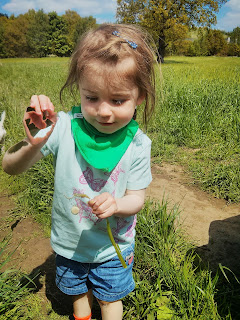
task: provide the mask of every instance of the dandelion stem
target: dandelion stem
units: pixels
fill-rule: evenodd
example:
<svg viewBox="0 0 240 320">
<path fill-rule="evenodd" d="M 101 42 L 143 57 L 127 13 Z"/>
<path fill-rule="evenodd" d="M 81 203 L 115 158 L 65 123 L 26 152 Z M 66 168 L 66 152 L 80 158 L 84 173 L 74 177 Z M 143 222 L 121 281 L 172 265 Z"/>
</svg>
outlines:
<svg viewBox="0 0 240 320">
<path fill-rule="evenodd" d="M 121 254 L 121 253 L 120 249 L 118 245 L 115 241 L 113 236 L 112 233 L 110 225 L 108 218 L 106 219 L 107 221 L 107 231 L 112 244 L 114 247 L 118 256 L 120 261 L 121 261 L 123 267 L 126 268 L 127 268 L 127 267 L 126 263 Z"/>
</svg>

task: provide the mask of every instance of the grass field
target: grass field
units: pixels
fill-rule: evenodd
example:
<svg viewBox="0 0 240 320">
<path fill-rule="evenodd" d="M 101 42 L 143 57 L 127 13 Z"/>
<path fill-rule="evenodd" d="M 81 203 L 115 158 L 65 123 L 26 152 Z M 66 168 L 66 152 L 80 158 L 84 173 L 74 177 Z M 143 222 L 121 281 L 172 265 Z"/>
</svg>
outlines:
<svg viewBox="0 0 240 320">
<path fill-rule="evenodd" d="M 221 198 L 234 202 L 240 202 L 240 158 L 239 154 L 240 124 L 239 106 L 240 58 L 203 57 L 199 58 L 169 57 L 161 68 L 163 77 L 162 85 L 158 87 L 159 98 L 156 107 L 156 112 L 148 127 L 148 134 L 153 142 L 152 156 L 154 162 L 168 161 L 180 163 L 192 174 L 196 183 L 202 188 Z M 199 319 L 205 320 L 219 319 L 234 320 L 239 312 L 237 307 L 240 296 L 236 280 L 229 284 L 220 272 L 214 276 L 209 269 L 196 265 L 196 256 L 192 253 L 192 245 L 188 244 L 176 223 L 178 212 L 177 208 L 170 210 L 165 202 L 160 204 L 148 203 L 139 215 L 135 272 L 136 290 L 125 299 L 125 319 Z M 7 115 L 5 125 L 7 131 L 6 148 L 10 147 L 24 137 L 22 122 L 23 113 L 33 94 L 44 94 L 49 96 L 58 110 L 69 110 L 76 102 L 69 96 L 65 96 L 63 107 L 59 100 L 59 92 L 67 73 L 68 58 L 44 58 L 42 59 L 16 59 L 0 60 L 0 113 L 5 109 Z M 53 190 L 53 176 L 52 159 L 49 157 L 41 161 L 26 173 L 16 177 L 9 177 L 0 170 L 1 188 L 10 188 L 12 193 L 18 193 L 18 206 L 42 224 L 49 235 L 50 227 L 50 212 Z M 39 315 L 36 317 L 38 307 L 34 302 L 22 319 L 41 319 Z M 0 310 L 0 319 L 9 319 L 5 316 L 11 307 L 5 304 L 5 309 Z M 29 295 L 20 299 L 24 311 L 25 299 L 32 302 L 33 296 Z M 52 314 L 50 319 L 60 319 L 65 317 Z M 2 286 L 0 293 L 5 294 L 6 287 Z M 5 280 L 0 277 L 0 285 Z M 0 297 L 0 308 L 2 302 Z"/>
<path fill-rule="evenodd" d="M 192 172 L 196 182 L 205 190 L 213 193 L 216 197 L 223 198 L 231 202 L 238 202 L 240 198 L 239 152 L 240 128 L 239 102 L 240 92 L 239 88 L 240 80 L 240 59 L 233 57 L 199 57 L 195 58 L 177 57 L 168 57 L 162 67 L 163 81 L 162 90 L 158 89 L 159 97 L 155 114 L 148 128 L 148 133 L 153 141 L 153 147 L 152 154 L 155 161 L 160 162 L 164 160 L 179 162 Z M 0 112 L 5 108 L 7 112 L 7 118 L 6 123 L 8 131 L 7 146 L 11 145 L 25 134 L 21 122 L 23 111 L 29 103 L 31 95 L 43 93 L 49 96 L 58 110 L 68 110 L 75 103 L 79 103 L 67 95 L 65 98 L 63 107 L 59 102 L 59 91 L 65 79 L 67 71 L 68 59 L 64 58 L 48 58 L 44 59 L 15 59 L 1 60 L 0 69 Z M 163 94 L 163 100 L 160 96 L 160 90 Z"/>
<path fill-rule="evenodd" d="M 158 105 L 157 111 L 150 129 L 153 142 L 153 155 L 158 162 L 164 159 L 171 161 L 178 161 L 191 171 L 196 181 L 203 189 L 213 193 L 216 197 L 223 198 L 229 201 L 236 202 L 240 200 L 239 150 L 240 128 L 240 117 L 239 110 L 240 92 L 239 88 L 240 80 L 240 60 L 236 58 L 220 58 L 216 57 L 200 58 L 175 58 L 166 59 L 166 64 L 162 68 L 164 83 L 164 103 Z"/>
</svg>

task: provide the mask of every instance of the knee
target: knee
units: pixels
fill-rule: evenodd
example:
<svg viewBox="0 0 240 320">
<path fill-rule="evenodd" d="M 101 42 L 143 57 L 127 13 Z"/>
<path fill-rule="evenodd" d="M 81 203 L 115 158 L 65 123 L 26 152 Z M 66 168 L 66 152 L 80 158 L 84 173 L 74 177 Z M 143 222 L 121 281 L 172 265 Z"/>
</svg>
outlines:
<svg viewBox="0 0 240 320">
<path fill-rule="evenodd" d="M 102 309 L 102 307 L 106 307 L 112 302 L 109 302 L 97 299 L 99 304 Z"/>
<path fill-rule="evenodd" d="M 110 307 L 108 308 L 122 306 L 122 301 L 120 300 L 115 301 L 111 302 L 104 301 L 99 299 L 97 299 L 98 302 L 101 308 L 103 307 L 104 308 Z"/>
</svg>

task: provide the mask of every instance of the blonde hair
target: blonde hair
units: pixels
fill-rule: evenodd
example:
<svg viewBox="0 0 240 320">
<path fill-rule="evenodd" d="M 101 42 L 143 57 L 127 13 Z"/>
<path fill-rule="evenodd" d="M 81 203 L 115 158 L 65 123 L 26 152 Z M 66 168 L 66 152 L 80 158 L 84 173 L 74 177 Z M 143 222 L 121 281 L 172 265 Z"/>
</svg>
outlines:
<svg viewBox="0 0 240 320">
<path fill-rule="evenodd" d="M 143 115 L 143 122 L 146 125 L 154 110 L 155 102 L 155 80 L 154 65 L 156 61 L 155 55 L 150 45 L 151 41 L 148 34 L 135 25 L 119 24 L 104 24 L 96 29 L 91 30 L 84 34 L 78 43 L 71 57 L 69 69 L 68 77 L 60 92 L 60 98 L 65 88 L 70 88 L 71 94 L 78 87 L 85 70 L 89 67 L 93 61 L 98 61 L 106 65 L 112 70 L 116 67 L 118 63 L 127 58 L 131 57 L 134 61 L 135 67 L 124 73 L 123 78 L 130 80 L 138 87 L 140 95 L 145 97 L 145 105 Z M 137 45 L 136 49 L 133 45 Z"/>
</svg>

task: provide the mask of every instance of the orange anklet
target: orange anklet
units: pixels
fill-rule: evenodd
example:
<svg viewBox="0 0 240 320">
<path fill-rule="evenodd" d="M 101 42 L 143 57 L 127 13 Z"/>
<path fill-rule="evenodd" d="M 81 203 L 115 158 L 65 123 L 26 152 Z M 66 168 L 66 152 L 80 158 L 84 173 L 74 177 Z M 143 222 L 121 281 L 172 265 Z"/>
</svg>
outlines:
<svg viewBox="0 0 240 320">
<path fill-rule="evenodd" d="M 75 316 L 75 314 L 73 314 L 75 320 L 91 320 L 92 313 L 89 313 L 91 314 L 85 317 L 81 317 L 81 318 Z"/>
</svg>

